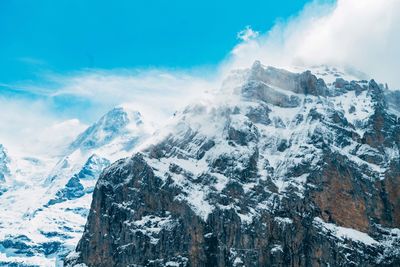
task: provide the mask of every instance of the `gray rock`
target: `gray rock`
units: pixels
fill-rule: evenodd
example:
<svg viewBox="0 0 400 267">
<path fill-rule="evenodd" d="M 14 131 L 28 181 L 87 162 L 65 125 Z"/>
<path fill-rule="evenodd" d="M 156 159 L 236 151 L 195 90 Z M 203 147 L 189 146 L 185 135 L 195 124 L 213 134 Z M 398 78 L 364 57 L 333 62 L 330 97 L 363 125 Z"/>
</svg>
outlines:
<svg viewBox="0 0 400 267">
<path fill-rule="evenodd" d="M 90 266 L 206 266 L 395 266 L 400 265 L 399 232 L 395 229 L 400 227 L 400 158 L 392 156 L 400 147 L 400 123 L 390 111 L 381 88 L 372 80 L 367 90 L 374 113 L 365 121 L 363 134 L 356 131 L 357 127 L 347 120 L 343 112 L 335 109 L 329 98 L 338 96 L 330 95 L 324 83 L 309 72 L 295 74 L 272 68 L 265 69 L 256 62 L 251 71 L 251 78 L 242 89 L 242 97 L 250 103 L 248 107 L 238 106 L 225 106 L 212 109 L 207 113 L 207 107 L 196 106 L 186 109 L 177 125 L 177 130 L 141 152 L 113 164 L 102 173 L 95 188 L 90 212 L 83 236 L 77 247 L 77 257 L 67 258 L 66 265 L 84 263 Z M 305 105 L 289 122 L 273 114 L 272 105 L 292 109 L 289 94 L 304 99 L 295 105 Z M 209 129 L 215 125 L 209 125 L 218 115 L 221 132 L 205 133 L 201 127 Z M 208 115 L 209 120 L 204 120 L 204 125 L 191 124 L 191 117 L 198 123 L 198 116 Z M 358 91 L 356 83 L 339 81 L 345 87 Z M 282 135 L 286 129 L 290 134 Z"/>
</svg>

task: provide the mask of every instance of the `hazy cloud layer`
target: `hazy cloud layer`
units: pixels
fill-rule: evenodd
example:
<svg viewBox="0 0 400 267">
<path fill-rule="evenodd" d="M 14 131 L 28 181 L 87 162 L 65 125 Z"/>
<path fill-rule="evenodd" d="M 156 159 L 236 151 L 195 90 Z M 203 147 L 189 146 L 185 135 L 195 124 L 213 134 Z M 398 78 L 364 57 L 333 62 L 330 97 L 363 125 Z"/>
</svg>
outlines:
<svg viewBox="0 0 400 267">
<path fill-rule="evenodd" d="M 232 52 L 232 57 L 228 59 L 227 68 L 236 68 L 248 66 L 256 59 L 261 60 L 264 64 L 285 67 L 295 65 L 306 66 L 324 64 L 345 67 L 353 67 L 382 82 L 386 82 L 393 88 L 400 88 L 400 77 L 397 73 L 400 68 L 400 50 L 398 46 L 400 38 L 400 0 L 339 0 L 333 4 L 317 1 L 307 5 L 301 13 L 288 21 L 279 23 L 271 30 L 255 39 L 248 40 L 235 47 Z"/>
<path fill-rule="evenodd" d="M 318 65 L 322 64 L 356 68 L 381 82 L 387 82 L 391 88 L 400 88 L 400 76 L 396 73 L 400 67 L 400 51 L 397 47 L 400 39 L 400 0 L 340 0 L 336 2 L 316 1 L 306 6 L 303 11 L 286 21 L 280 21 L 268 32 L 262 34 L 248 26 L 237 35 L 240 42 L 215 70 L 186 70 L 182 71 L 153 69 L 149 70 L 117 70 L 111 71 L 90 70 L 68 75 L 49 75 L 45 77 L 50 87 L 37 85 L 24 88 L 28 91 L 40 92 L 43 101 L 0 100 L 2 107 L 0 130 L 0 143 L 7 141 L 30 151 L 39 151 L 41 147 L 57 148 L 67 142 L 83 128 L 82 119 L 87 123 L 92 122 L 112 107 L 124 103 L 137 107 L 149 120 L 163 120 L 188 102 L 201 98 L 205 91 L 218 88 L 222 78 L 232 69 L 247 68 L 256 60 L 260 60 L 263 64 L 281 67 Z M 64 124 L 59 117 L 61 113 L 68 120 Z M 70 131 L 58 129 L 77 129 Z M 210 76 L 210 72 L 217 73 Z M 34 146 L 28 147 L 31 142 Z"/>
<path fill-rule="evenodd" d="M 0 104 L 1 108 L 0 117 L 0 143 L 4 144 L 9 151 L 13 154 L 43 156 L 41 155 L 51 156 L 55 155 L 61 150 L 87 126 L 76 119 L 64 120 L 62 121 L 48 109 L 47 103 L 40 101 L 9 99 L 0 98 Z"/>
<path fill-rule="evenodd" d="M 91 70 L 67 76 L 53 75 L 48 75 L 47 79 L 52 83 L 51 89 L 41 90 L 40 85 L 28 86 L 18 91 L 18 97 L 0 97 L 0 105 L 2 109 L 0 116 L 0 144 L 4 144 L 10 150 L 39 155 L 54 154 L 74 139 L 87 125 L 92 123 L 113 107 L 124 104 L 141 112 L 145 120 L 156 122 L 166 121 L 176 111 L 184 107 L 187 103 L 197 101 L 208 91 L 218 87 L 218 76 L 205 76 L 204 73 L 157 70 L 136 71 L 138 70 L 112 71 Z M 24 99 L 24 91 L 37 93 L 34 98 L 29 94 Z"/>
</svg>

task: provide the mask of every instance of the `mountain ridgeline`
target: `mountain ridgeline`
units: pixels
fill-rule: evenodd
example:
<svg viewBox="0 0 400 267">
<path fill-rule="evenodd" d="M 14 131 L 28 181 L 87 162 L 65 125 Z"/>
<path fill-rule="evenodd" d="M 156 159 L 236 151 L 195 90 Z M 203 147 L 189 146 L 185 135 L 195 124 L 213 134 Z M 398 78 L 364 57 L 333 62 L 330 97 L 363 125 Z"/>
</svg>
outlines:
<svg viewBox="0 0 400 267">
<path fill-rule="evenodd" d="M 112 109 L 82 133 L 62 151 L 60 156 L 50 160 L 11 154 L 0 144 L 0 213 L 1 217 L 0 230 L 0 266 L 49 267 L 60 266 L 60 262 L 70 251 L 74 249 L 82 234 L 89 211 L 93 191 L 100 173 L 114 161 L 132 155 L 136 146 L 150 135 L 151 127 L 147 125 L 140 113 L 128 107 L 121 106 Z"/>
<path fill-rule="evenodd" d="M 349 81 L 339 77 L 329 83 L 307 71 L 299 74 L 264 66 L 257 62 L 250 69 L 233 72 L 211 99 L 190 106 L 175 115 L 173 122 L 154 137 L 154 141 L 130 157 L 117 161 L 103 171 L 94 189 L 93 199 L 84 232 L 75 251 L 66 258 L 66 266 L 246 266 L 400 266 L 400 104 L 399 92 L 389 90 L 373 80 Z"/>
</svg>

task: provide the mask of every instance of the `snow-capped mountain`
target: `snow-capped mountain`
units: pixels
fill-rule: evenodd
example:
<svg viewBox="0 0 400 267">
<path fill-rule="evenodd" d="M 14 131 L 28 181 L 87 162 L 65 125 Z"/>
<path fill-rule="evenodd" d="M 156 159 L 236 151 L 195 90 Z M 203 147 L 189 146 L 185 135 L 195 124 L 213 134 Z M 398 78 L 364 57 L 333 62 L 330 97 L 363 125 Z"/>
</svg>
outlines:
<svg viewBox="0 0 400 267">
<path fill-rule="evenodd" d="M 134 146 L 136 139 L 140 137 L 141 127 L 143 124 L 141 114 L 137 111 L 131 111 L 127 112 L 123 107 L 118 107 L 110 111 L 96 123 L 90 127 L 83 133 L 70 145 L 69 150 L 75 151 L 73 150 L 80 149 L 86 151 L 101 147 L 110 143 L 115 139 L 125 139 L 121 143 L 126 146 L 122 149 L 129 150 L 130 146 Z"/>
<path fill-rule="evenodd" d="M 322 72 L 315 76 L 309 71 L 295 73 L 262 65 L 257 61 L 250 69 L 235 71 L 224 83 L 220 91 L 176 114 L 170 125 L 145 142 L 132 157 L 120 160 L 105 169 L 94 188 L 93 200 L 84 233 L 75 251 L 67 257 L 66 263 L 72 266 L 195 266 L 400 266 L 400 123 L 398 115 L 398 98 L 393 100 L 391 95 L 399 96 L 373 80 L 346 80 L 337 72 Z M 332 81 L 327 82 L 321 77 L 333 75 Z"/>
<path fill-rule="evenodd" d="M 0 198 L 0 213 L 2 219 L 0 223 L 0 265 L 23 266 L 54 266 L 60 263 L 59 258 L 74 248 L 81 236 L 89 209 L 93 190 L 98 177 L 102 171 L 114 161 L 132 154 L 136 146 L 149 136 L 153 130 L 153 125 L 144 121 L 140 113 L 126 106 L 122 106 L 113 109 L 86 130 L 75 139 L 59 159 L 47 160 L 42 160 L 31 158 L 14 158 L 11 168 L 7 167 L 11 159 L 2 156 L 6 152 L 0 153 L 0 171 L 10 177 L 3 194 Z M 42 169 L 39 173 L 33 168 Z"/>
</svg>

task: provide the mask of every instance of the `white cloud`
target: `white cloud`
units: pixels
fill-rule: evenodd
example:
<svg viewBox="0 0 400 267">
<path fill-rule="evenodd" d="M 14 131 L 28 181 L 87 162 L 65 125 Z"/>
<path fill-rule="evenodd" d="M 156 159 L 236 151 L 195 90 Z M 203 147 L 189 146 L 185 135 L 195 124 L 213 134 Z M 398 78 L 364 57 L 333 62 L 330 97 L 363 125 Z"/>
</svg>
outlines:
<svg viewBox="0 0 400 267">
<path fill-rule="evenodd" d="M 247 68 L 256 60 L 260 60 L 263 64 L 284 67 L 296 65 L 310 66 L 316 64 L 324 64 L 355 68 L 364 72 L 382 82 L 388 82 L 391 87 L 400 88 L 400 76 L 396 73 L 400 66 L 400 51 L 397 47 L 400 40 L 400 0 L 339 0 L 333 3 L 317 1 L 308 5 L 297 15 L 286 21 L 278 22 L 270 31 L 260 34 L 248 26 L 237 35 L 241 41 L 231 52 L 225 61 L 220 63 L 216 70 L 212 70 L 216 75 L 209 75 L 210 70 L 184 71 L 155 69 L 151 70 L 115 70 L 107 71 L 93 70 L 67 75 L 49 75 L 50 84 L 57 85 L 51 89 L 38 87 L 26 87 L 30 91 L 34 91 L 53 99 L 69 96 L 87 100 L 92 104 L 89 108 L 96 114 L 92 118 L 98 118 L 110 108 L 124 103 L 128 103 L 142 112 L 147 119 L 161 121 L 191 101 L 195 101 L 203 96 L 205 91 L 218 88 L 221 80 L 228 71 L 238 68 Z M 72 129 L 82 130 L 82 124 L 77 121 L 71 121 L 58 125 L 62 120 L 43 103 L 29 103 L 0 101 L 2 112 L 0 116 L 0 140 L 11 140 L 14 145 L 19 145 L 31 151 L 41 151 L 40 146 L 55 148 L 71 139 L 76 133 Z M 65 127 L 72 130 L 70 136 L 63 135 Z"/>
<path fill-rule="evenodd" d="M 170 95 L 181 94 L 185 95 L 185 91 L 191 94 L 201 90 L 206 90 L 211 83 L 206 79 L 187 74 L 183 72 L 164 71 L 156 70 L 146 70 L 144 71 L 126 71 L 122 73 L 116 73 L 113 71 L 92 71 L 80 74 L 76 76 L 68 77 L 63 77 L 57 81 L 63 85 L 52 93 L 53 96 L 65 94 L 76 95 L 89 98 L 99 102 L 117 102 L 136 99 L 143 96 L 147 99 L 148 95 L 156 95 L 161 98 Z M 112 94 L 112 99 L 109 98 Z"/>
<path fill-rule="evenodd" d="M 92 71 L 83 73 L 70 77 L 54 77 L 58 84 L 63 85 L 52 93 L 53 97 L 64 95 L 71 95 L 87 99 L 96 105 L 110 107 L 116 106 L 128 102 L 130 106 L 135 107 L 151 120 L 162 120 L 191 101 L 195 101 L 200 98 L 209 90 L 213 90 L 219 86 L 218 75 L 204 77 L 204 73 L 161 70 L 126 70 L 124 71 Z"/>
<path fill-rule="evenodd" d="M 246 26 L 244 30 L 240 31 L 237 35 L 237 38 L 241 40 L 246 42 L 252 39 L 254 39 L 258 37 L 259 36 L 259 32 L 258 31 L 254 31 L 250 26 Z"/>
<path fill-rule="evenodd" d="M 400 50 L 398 46 L 400 39 L 400 0 L 339 0 L 333 4 L 325 3 L 318 1 L 306 6 L 302 12 L 285 23 L 278 23 L 273 29 L 257 38 L 239 44 L 233 50 L 224 68 L 235 68 L 248 66 L 256 59 L 261 60 L 264 64 L 285 67 L 295 65 L 303 65 L 308 66 L 318 64 L 323 64 L 347 67 L 353 67 L 366 73 L 382 82 L 388 82 L 391 87 L 400 88 L 400 76 L 396 73 L 400 66 Z"/>
<path fill-rule="evenodd" d="M 205 71 L 198 72 L 194 70 L 190 71 L 152 70 L 113 70 L 107 71 L 91 70 L 64 76 L 52 74 L 47 74 L 47 80 L 52 85 L 52 89 L 29 85 L 19 90 L 23 92 L 38 92 L 39 100 L 0 98 L 0 105 L 2 109 L 0 116 L 0 144 L 4 144 L 11 150 L 22 152 L 26 154 L 51 155 L 58 153 L 80 133 L 87 126 L 76 118 L 68 119 L 70 114 L 81 114 L 80 118 L 92 123 L 99 118 L 113 107 L 123 104 L 141 112 L 146 120 L 159 124 L 165 122 L 176 111 L 182 108 L 188 103 L 200 99 L 208 90 L 212 90 L 218 87 L 218 75 L 204 77 Z M 78 98 L 78 103 L 73 102 Z M 89 114 L 89 118 L 85 117 Z"/>
<path fill-rule="evenodd" d="M 64 121 L 58 119 L 48 108 L 46 103 L 42 101 L 21 100 L 0 98 L 0 104 L 1 108 L 0 117 L 0 143 L 5 145 L 11 153 L 26 156 L 54 156 L 82 131 L 86 126 L 77 119 L 73 119 Z"/>
</svg>

